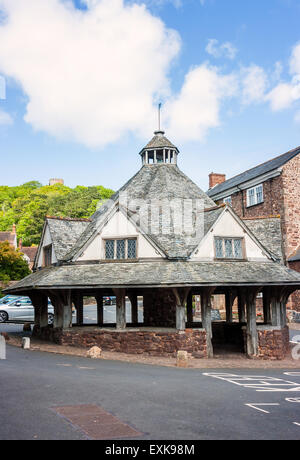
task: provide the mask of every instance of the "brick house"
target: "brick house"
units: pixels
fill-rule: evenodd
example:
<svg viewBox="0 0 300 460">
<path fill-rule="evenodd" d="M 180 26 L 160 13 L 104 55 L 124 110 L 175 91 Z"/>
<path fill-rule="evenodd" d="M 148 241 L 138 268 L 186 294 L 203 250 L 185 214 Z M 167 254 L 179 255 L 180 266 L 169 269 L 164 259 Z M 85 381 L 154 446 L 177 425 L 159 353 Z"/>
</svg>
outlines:
<svg viewBox="0 0 300 460">
<path fill-rule="evenodd" d="M 10 246 L 16 250 L 18 249 L 22 253 L 24 258 L 27 262 L 29 266 L 30 270 L 32 270 L 34 264 L 35 258 L 38 248 L 36 247 L 24 247 L 22 243 L 22 239 L 19 240 L 19 246 L 18 243 L 16 225 L 14 224 L 11 232 L 0 232 L 0 242 L 9 242 Z"/>
<path fill-rule="evenodd" d="M 16 229 L 16 225 L 14 224 L 11 232 L 0 232 L 0 242 L 9 242 L 10 245 L 15 249 L 17 249 L 17 238 Z"/>
<path fill-rule="evenodd" d="M 263 226 L 264 218 L 270 223 L 271 218 L 275 223 L 278 218 L 281 223 L 283 258 L 284 263 L 295 270 L 300 271 L 300 147 L 297 148 L 268 161 L 227 180 L 225 175 L 212 173 L 209 177 L 209 190 L 206 194 L 218 204 L 223 203 L 229 204 L 242 219 L 255 225 Z M 300 311 L 299 293 L 293 295 L 290 308 Z"/>
</svg>

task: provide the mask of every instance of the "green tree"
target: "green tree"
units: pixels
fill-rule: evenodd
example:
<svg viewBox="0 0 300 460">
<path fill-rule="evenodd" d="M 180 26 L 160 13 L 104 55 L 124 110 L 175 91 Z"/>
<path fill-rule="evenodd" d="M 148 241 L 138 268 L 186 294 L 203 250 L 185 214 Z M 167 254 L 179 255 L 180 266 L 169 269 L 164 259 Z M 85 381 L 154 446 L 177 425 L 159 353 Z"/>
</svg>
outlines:
<svg viewBox="0 0 300 460">
<path fill-rule="evenodd" d="M 26 261 L 21 253 L 10 246 L 9 242 L 0 242 L 0 281 L 20 280 L 30 274 L 30 270 Z"/>
</svg>

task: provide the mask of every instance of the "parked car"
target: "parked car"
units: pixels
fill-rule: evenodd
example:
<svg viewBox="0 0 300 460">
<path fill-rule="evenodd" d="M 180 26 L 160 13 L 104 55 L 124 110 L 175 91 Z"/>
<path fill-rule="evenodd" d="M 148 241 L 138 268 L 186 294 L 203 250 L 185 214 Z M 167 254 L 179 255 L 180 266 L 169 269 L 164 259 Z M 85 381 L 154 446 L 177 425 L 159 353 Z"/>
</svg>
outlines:
<svg viewBox="0 0 300 460">
<path fill-rule="evenodd" d="M 219 310 L 211 310 L 212 321 L 221 321 L 221 317 L 220 312 Z"/>
<path fill-rule="evenodd" d="M 13 320 L 24 321 L 24 322 L 29 321 L 34 321 L 35 314 L 33 305 L 29 297 L 19 297 L 6 304 L 0 304 L 0 323 L 2 323 Z M 48 324 L 53 324 L 54 318 L 54 309 L 51 303 L 48 307 Z"/>
<path fill-rule="evenodd" d="M 0 305 L 5 304 L 7 304 L 13 301 L 15 301 L 21 298 L 20 296 L 8 295 L 6 295 L 6 296 L 0 299 Z"/>
<path fill-rule="evenodd" d="M 103 300 L 104 305 L 112 305 L 116 304 L 116 297 L 110 296 L 106 296 L 108 297 L 104 297 Z"/>
</svg>

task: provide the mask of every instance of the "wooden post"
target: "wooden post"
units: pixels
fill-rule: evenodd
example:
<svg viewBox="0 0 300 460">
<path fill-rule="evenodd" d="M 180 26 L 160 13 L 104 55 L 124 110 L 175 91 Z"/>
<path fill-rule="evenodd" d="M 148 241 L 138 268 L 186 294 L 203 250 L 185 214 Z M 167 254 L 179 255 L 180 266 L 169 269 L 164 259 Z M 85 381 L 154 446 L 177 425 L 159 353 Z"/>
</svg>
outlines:
<svg viewBox="0 0 300 460">
<path fill-rule="evenodd" d="M 239 322 L 242 323 L 246 323 L 246 303 L 245 292 L 243 289 L 239 289 L 238 296 L 238 308 Z"/>
<path fill-rule="evenodd" d="M 193 296 L 191 292 L 190 292 L 187 298 L 187 320 L 188 324 L 192 324 L 193 322 Z"/>
<path fill-rule="evenodd" d="M 226 322 L 228 323 L 232 323 L 233 321 L 233 306 L 236 296 L 236 294 L 231 290 L 227 290 L 225 294 L 226 306 Z"/>
<path fill-rule="evenodd" d="M 35 313 L 35 325 L 39 328 L 47 327 L 48 325 L 48 296 L 44 294 L 39 292 L 39 293 L 34 292 L 29 295 L 33 305 Z"/>
<path fill-rule="evenodd" d="M 79 326 L 82 326 L 84 322 L 83 313 L 83 295 L 80 293 L 76 293 L 74 296 L 74 302 L 76 310 L 76 321 Z"/>
<path fill-rule="evenodd" d="M 66 291 L 61 292 L 57 291 L 51 293 L 51 299 L 54 309 L 54 328 L 68 329 L 72 327 L 72 298 L 71 291 Z"/>
<path fill-rule="evenodd" d="M 137 294 L 133 293 L 129 293 L 128 295 L 131 305 L 131 318 L 132 324 L 138 324 L 138 301 Z"/>
<path fill-rule="evenodd" d="M 271 324 L 272 321 L 271 316 L 271 293 L 270 288 L 266 287 L 263 290 L 263 306 L 264 324 L 267 324 L 265 325 Z"/>
<path fill-rule="evenodd" d="M 97 322 L 98 326 L 103 326 L 104 322 L 104 312 L 103 301 L 103 297 L 104 296 L 100 295 L 95 296 L 95 297 L 97 304 Z"/>
<path fill-rule="evenodd" d="M 281 313 L 281 307 L 280 296 L 278 291 L 279 290 L 275 288 L 272 292 L 271 301 L 272 318 L 271 320 L 272 326 L 281 326 L 281 318 L 282 320 Z"/>
<path fill-rule="evenodd" d="M 213 349 L 212 340 L 213 336 L 212 327 L 211 302 L 211 297 L 215 289 L 213 288 L 203 288 L 201 295 L 201 307 L 202 323 L 202 327 L 205 329 L 206 333 L 207 352 L 208 358 L 213 358 Z"/>
<path fill-rule="evenodd" d="M 124 289 L 116 289 L 114 290 L 116 297 L 116 327 L 118 330 L 122 330 L 126 329 L 126 305 L 125 298 L 126 290 Z"/>
<path fill-rule="evenodd" d="M 256 298 L 259 290 L 254 288 L 248 288 L 246 296 L 247 314 L 247 355 L 250 357 L 254 357 L 258 355 L 258 337 L 256 317 Z"/>
<path fill-rule="evenodd" d="M 175 297 L 176 301 L 176 329 L 179 331 L 185 331 L 186 327 L 186 304 L 188 295 L 190 291 L 190 288 L 173 288 L 173 293 Z"/>
</svg>

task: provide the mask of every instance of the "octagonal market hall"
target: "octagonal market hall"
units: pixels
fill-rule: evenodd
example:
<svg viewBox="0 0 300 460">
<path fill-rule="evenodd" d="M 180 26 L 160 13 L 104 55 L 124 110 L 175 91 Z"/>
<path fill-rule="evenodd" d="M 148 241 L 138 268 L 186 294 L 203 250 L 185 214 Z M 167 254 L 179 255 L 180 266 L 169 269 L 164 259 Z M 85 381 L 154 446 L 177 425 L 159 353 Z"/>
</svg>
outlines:
<svg viewBox="0 0 300 460">
<path fill-rule="evenodd" d="M 35 309 L 34 335 L 60 344 L 88 347 L 98 345 L 104 350 L 160 356 L 174 356 L 178 350 L 184 350 L 199 358 L 213 357 L 217 353 L 235 350 L 251 357 L 284 359 L 289 349 L 289 335 L 286 316 L 286 304 L 290 295 L 300 287 L 300 273 L 287 268 L 283 263 L 280 218 L 251 220 L 251 229 L 228 205 L 218 206 L 178 168 L 179 149 L 165 137 L 165 132 L 159 131 L 141 152 L 142 167 L 131 179 L 87 220 L 47 217 L 35 262 L 34 272 L 5 292 L 30 297 Z M 84 324 L 84 297 L 95 297 L 97 305 L 97 324 Z M 104 323 L 103 300 L 105 296 L 116 296 L 116 318 L 114 324 Z M 48 297 L 54 306 L 54 325 L 48 325 Z M 214 309 L 222 298 L 224 303 L 224 317 L 219 318 Z M 76 324 L 72 324 L 72 310 L 76 308 Z M 257 314 L 259 304 L 263 313 L 259 322 Z M 130 302 L 130 322 L 126 312 Z M 234 305 L 238 313 L 233 315 Z"/>
</svg>

